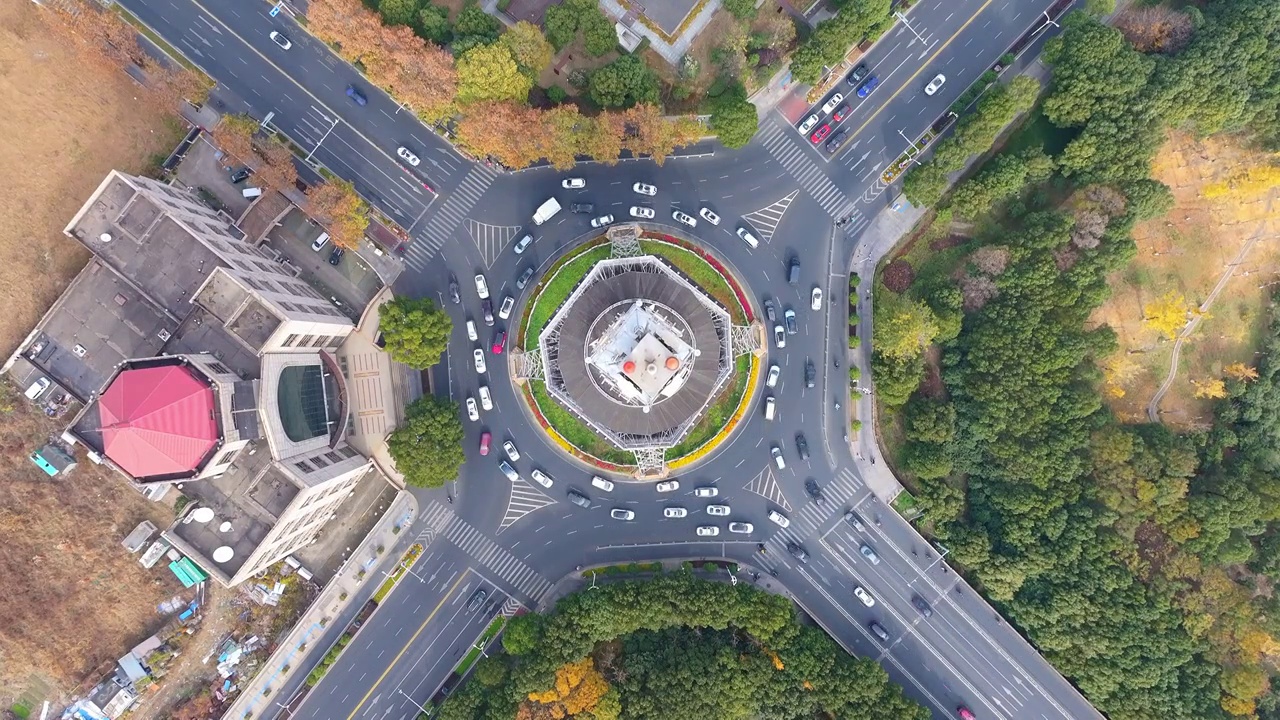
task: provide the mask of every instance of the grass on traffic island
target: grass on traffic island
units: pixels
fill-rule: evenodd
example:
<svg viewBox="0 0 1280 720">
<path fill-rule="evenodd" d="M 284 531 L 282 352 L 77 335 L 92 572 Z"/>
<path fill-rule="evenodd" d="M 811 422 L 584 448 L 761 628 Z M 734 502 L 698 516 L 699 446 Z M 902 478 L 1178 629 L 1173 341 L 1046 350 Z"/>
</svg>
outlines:
<svg viewBox="0 0 1280 720">
<path fill-rule="evenodd" d="M 414 564 L 423 551 L 423 546 L 419 543 L 415 543 L 407 549 L 400 561 L 373 595 L 373 600 L 379 604 L 387 596 L 398 582 Z"/>
<path fill-rule="evenodd" d="M 551 398 L 543 381 L 531 380 L 525 384 L 524 395 L 540 425 L 564 451 L 599 468 L 625 473 L 634 467 L 634 455 L 617 448 L 601 437 L 584 422 Z M 732 323 L 739 325 L 750 322 L 753 317 L 744 292 L 721 262 L 711 254 L 693 244 L 668 235 L 645 235 L 640 242 L 642 251 L 661 258 L 706 292 L 729 312 Z M 610 256 L 611 247 L 604 237 L 583 245 L 554 264 L 533 291 L 534 303 L 526 314 L 515 344 L 536 353 L 538 337 L 553 316 L 594 265 Z M 730 434 L 744 415 L 749 402 L 748 381 L 754 383 L 757 367 L 755 357 L 743 356 L 736 359 L 734 381 L 708 408 L 702 420 L 691 429 L 685 440 L 667 453 L 675 459 L 668 465 L 673 469 L 687 466 L 705 456 Z"/>
<path fill-rule="evenodd" d="M 455 669 L 455 673 L 459 676 L 464 676 L 481 656 L 482 651 L 503 628 L 507 619 L 505 616 L 499 615 L 493 619 L 482 635 L 463 658 Z"/>
</svg>

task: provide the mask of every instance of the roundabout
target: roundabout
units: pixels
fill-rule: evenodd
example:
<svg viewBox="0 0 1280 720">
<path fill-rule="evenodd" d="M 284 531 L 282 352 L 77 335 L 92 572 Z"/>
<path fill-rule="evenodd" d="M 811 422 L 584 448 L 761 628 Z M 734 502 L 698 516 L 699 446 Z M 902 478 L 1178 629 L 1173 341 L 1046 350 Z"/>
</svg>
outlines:
<svg viewBox="0 0 1280 720">
<path fill-rule="evenodd" d="M 753 314 L 737 279 L 703 247 L 633 225 L 619 225 L 561 257 L 530 297 L 511 358 L 513 379 L 525 385 L 524 400 L 555 443 L 579 459 L 600 468 L 644 478 L 666 477 L 672 467 L 687 467 L 729 437 L 751 399 L 763 331 L 758 322 L 747 323 Z"/>
</svg>

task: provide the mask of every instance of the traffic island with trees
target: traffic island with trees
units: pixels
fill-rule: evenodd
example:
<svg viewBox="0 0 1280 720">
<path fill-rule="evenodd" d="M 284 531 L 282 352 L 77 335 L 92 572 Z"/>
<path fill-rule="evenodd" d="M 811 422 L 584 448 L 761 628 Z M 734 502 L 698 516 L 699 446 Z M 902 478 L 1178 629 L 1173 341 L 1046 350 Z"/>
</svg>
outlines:
<svg viewBox="0 0 1280 720">
<path fill-rule="evenodd" d="M 1268 0 L 1234 0 L 1185 7 L 1173 21 L 1167 8 L 1129 20 L 1124 33 L 1078 11 L 1063 20 L 1064 33 L 1045 47 L 1054 81 L 1037 115 L 990 160 L 946 195 L 946 173 L 924 168 L 907 176 L 907 196 L 936 204 L 936 217 L 882 266 L 876 281 L 874 374 L 888 456 L 924 511 L 922 529 L 950 547 L 950 557 L 1055 666 L 1110 718 L 1280 718 L 1280 694 L 1271 688 L 1280 644 L 1280 561 L 1280 467 L 1274 449 L 1280 446 L 1280 322 L 1274 304 L 1255 366 L 1225 370 L 1212 418 L 1201 428 L 1179 433 L 1162 424 L 1123 424 L 1104 409 L 1105 361 L 1116 349 L 1115 334 L 1092 317 L 1134 255 L 1134 224 L 1163 215 L 1172 202 L 1169 189 L 1151 178 L 1151 160 L 1171 129 L 1202 134 L 1235 133 L 1245 142 L 1274 149 L 1280 139 L 1280 6 Z M 984 152 L 1001 131 L 994 121 L 971 144 L 959 134 L 931 165 L 959 169 L 958 156 Z M 1152 319 L 1178 329 L 1190 319 L 1184 304 L 1157 297 L 1151 303 Z"/>
<path fill-rule="evenodd" d="M 480 660 L 469 681 L 439 708 L 438 720 L 478 720 L 482 718 L 587 718 L 611 720 L 622 717 L 742 718 L 883 717 L 898 720 L 927 720 L 931 713 L 906 697 L 873 660 L 850 656 L 820 629 L 799 623 L 792 602 L 744 583 L 734 585 L 698 579 L 683 571 L 648 581 L 614 581 L 564 597 L 549 614 L 523 614 L 508 621 L 502 640 L 504 652 Z"/>
</svg>

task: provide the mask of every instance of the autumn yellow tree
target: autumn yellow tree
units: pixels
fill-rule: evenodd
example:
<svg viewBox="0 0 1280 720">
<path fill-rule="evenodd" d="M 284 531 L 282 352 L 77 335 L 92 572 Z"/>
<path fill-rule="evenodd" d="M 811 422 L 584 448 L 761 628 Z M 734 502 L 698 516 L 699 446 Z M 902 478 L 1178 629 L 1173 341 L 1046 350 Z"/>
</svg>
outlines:
<svg viewBox="0 0 1280 720">
<path fill-rule="evenodd" d="M 1226 376 L 1242 382 L 1247 382 L 1258 379 L 1258 375 L 1256 368 L 1238 362 L 1226 366 L 1223 371 Z"/>
<path fill-rule="evenodd" d="M 255 148 L 264 163 L 255 169 L 256 184 L 280 192 L 296 187 L 299 177 L 293 154 L 283 141 L 274 136 L 255 142 Z"/>
<path fill-rule="evenodd" d="M 481 157 L 491 155 L 509 167 L 524 167 L 539 159 L 541 155 L 540 143 L 529 136 L 532 129 L 539 128 L 539 118 L 536 110 L 522 104 L 506 102 L 487 102 L 470 105 L 457 126 L 457 141 L 473 153 Z"/>
<path fill-rule="evenodd" d="M 1252 167 L 1232 175 L 1229 179 L 1211 184 L 1205 187 L 1203 194 L 1206 199 L 1215 199 L 1227 196 L 1238 197 L 1244 195 L 1256 195 L 1280 186 L 1280 165 L 1274 164 L 1268 164 Z"/>
<path fill-rule="evenodd" d="M 336 47 L 338 54 L 350 62 L 359 62 L 363 64 L 366 58 L 378 52 L 382 25 L 380 19 L 359 0 L 314 0 L 307 5 L 308 30 L 318 38 Z"/>
<path fill-rule="evenodd" d="M 1111 398 L 1122 398 L 1126 393 L 1125 386 L 1134 380 L 1142 371 L 1142 367 L 1124 352 L 1114 354 L 1102 363 L 1105 391 Z"/>
<path fill-rule="evenodd" d="M 352 184 L 340 179 L 333 179 L 308 189 L 307 194 L 307 211 L 326 227 L 335 245 L 348 249 L 357 248 L 369 223 L 368 206 L 356 192 Z"/>
<path fill-rule="evenodd" d="M 601 673 L 595 668 L 592 658 L 588 656 L 577 662 L 564 665 L 556 671 L 553 687 L 546 691 L 529 693 L 527 701 L 520 704 L 516 717 L 520 720 L 538 720 L 569 717 L 593 711 L 610 690 L 610 686 Z"/>
<path fill-rule="evenodd" d="M 1226 397 L 1227 394 L 1224 381 L 1218 378 L 1209 378 L 1201 381 L 1190 380 L 1194 388 L 1193 396 L 1197 398 L 1208 399 L 1217 399 Z"/>
<path fill-rule="evenodd" d="M 605 165 L 611 166 L 617 164 L 623 147 L 623 139 L 626 132 L 625 124 L 618 113 L 609 112 L 590 119 L 589 123 L 584 124 L 580 136 L 580 147 L 582 152 Z"/>
<path fill-rule="evenodd" d="M 1171 290 L 1149 305 L 1146 309 L 1144 324 L 1161 335 L 1171 340 L 1176 338 L 1178 334 L 1185 326 L 1191 314 L 1191 308 L 1183 295 L 1175 290 Z"/>
<path fill-rule="evenodd" d="M 212 141 L 230 157 L 223 157 L 223 163 L 229 166 L 234 164 L 233 160 L 254 167 L 261 165 L 262 161 L 253 147 L 253 137 L 259 127 L 258 122 L 248 115 L 224 115 L 211 132 Z"/>
<path fill-rule="evenodd" d="M 541 113 L 542 131 L 538 139 L 540 143 L 542 155 L 557 169 L 567 170 L 575 164 L 577 155 L 586 151 L 582 148 L 583 131 L 594 125 L 589 119 L 581 115 L 575 105 L 561 105 Z"/>
</svg>

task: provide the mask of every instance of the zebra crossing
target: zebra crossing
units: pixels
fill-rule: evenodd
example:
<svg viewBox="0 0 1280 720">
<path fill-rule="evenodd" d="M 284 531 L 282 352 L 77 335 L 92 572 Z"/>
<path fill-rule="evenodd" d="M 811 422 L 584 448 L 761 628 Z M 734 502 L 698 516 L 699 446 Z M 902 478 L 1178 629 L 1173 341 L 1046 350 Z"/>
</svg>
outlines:
<svg viewBox="0 0 1280 720">
<path fill-rule="evenodd" d="M 472 164 L 470 170 L 457 187 L 450 191 L 447 198 L 420 232 L 415 234 L 416 240 L 409 245 L 405 255 L 406 264 L 418 271 L 423 270 L 452 234 L 483 195 L 496 177 L 497 173 L 483 164 Z"/>
<path fill-rule="evenodd" d="M 508 505 L 502 521 L 497 532 L 502 532 L 529 513 L 557 502 L 522 478 L 510 483 L 511 489 Z"/>
<path fill-rule="evenodd" d="M 472 527 L 447 508 L 433 501 L 422 515 L 428 531 L 434 531 L 440 534 L 490 570 L 499 578 L 510 585 L 530 599 L 529 606 L 534 606 L 553 588 L 553 583 L 542 577 L 506 550 Z"/>
<path fill-rule="evenodd" d="M 512 239 L 520 228 L 520 226 L 499 226 L 481 222 L 467 218 L 466 223 L 467 229 L 480 252 L 485 268 L 491 267 L 498 255 Z"/>
<path fill-rule="evenodd" d="M 824 168 L 820 167 L 809 154 L 812 150 L 794 141 L 799 137 L 790 127 L 784 128 L 775 122 L 760 131 L 760 139 L 765 147 L 832 218 L 852 217 L 855 221 L 861 214 L 855 207 L 855 202 L 851 200 L 827 177 Z"/>
<path fill-rule="evenodd" d="M 797 516 L 792 518 L 792 527 L 805 536 L 812 535 L 834 513 L 842 514 L 850 499 L 857 490 L 858 481 L 850 469 L 846 468 L 840 471 L 834 479 L 821 489 L 826 502 L 809 502 L 802 508 Z"/>
<path fill-rule="evenodd" d="M 743 216 L 757 231 L 761 238 L 766 243 L 770 242 L 785 212 L 800 192 L 796 190 L 775 202 L 758 210 L 748 213 Z"/>
<path fill-rule="evenodd" d="M 785 512 L 790 512 L 792 508 L 775 477 L 772 470 L 772 466 L 767 466 L 743 487 L 747 490 L 763 497 L 770 502 L 781 507 Z"/>
</svg>

